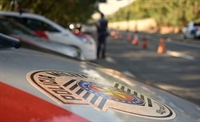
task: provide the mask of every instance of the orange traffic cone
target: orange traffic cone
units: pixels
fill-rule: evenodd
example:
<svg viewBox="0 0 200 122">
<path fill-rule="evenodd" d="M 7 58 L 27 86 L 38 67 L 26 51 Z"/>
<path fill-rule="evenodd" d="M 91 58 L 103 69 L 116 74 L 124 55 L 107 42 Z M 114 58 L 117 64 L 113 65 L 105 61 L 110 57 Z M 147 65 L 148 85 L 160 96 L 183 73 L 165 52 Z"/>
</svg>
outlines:
<svg viewBox="0 0 200 122">
<path fill-rule="evenodd" d="M 114 32 L 116 31 L 111 31 L 110 35 L 113 37 L 114 37 L 116 33 Z"/>
<path fill-rule="evenodd" d="M 165 49 L 166 51 L 165 46 L 164 39 L 161 37 L 160 39 L 158 48 L 157 53 L 162 54 L 160 53 L 165 53 Z"/>
<path fill-rule="evenodd" d="M 119 35 L 117 34 L 115 34 L 114 37 L 114 39 L 119 39 Z"/>
<path fill-rule="evenodd" d="M 143 38 L 142 46 L 144 50 L 145 49 L 147 48 L 147 40 L 145 35 Z"/>
<path fill-rule="evenodd" d="M 134 38 L 132 41 L 133 46 L 134 45 L 138 45 L 139 44 L 138 35 L 136 34 L 135 33 Z"/>
</svg>

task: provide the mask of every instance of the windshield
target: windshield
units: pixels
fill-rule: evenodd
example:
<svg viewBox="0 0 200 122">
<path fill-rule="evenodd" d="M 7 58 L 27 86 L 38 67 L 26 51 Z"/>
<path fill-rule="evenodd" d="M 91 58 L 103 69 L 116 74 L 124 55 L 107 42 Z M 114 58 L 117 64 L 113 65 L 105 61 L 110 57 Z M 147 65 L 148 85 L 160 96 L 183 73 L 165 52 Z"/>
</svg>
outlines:
<svg viewBox="0 0 200 122">
<path fill-rule="evenodd" d="M 12 34 L 16 35 L 20 34 L 24 34 L 32 36 L 36 36 L 34 33 L 25 27 L 21 25 L 13 20 L 8 19 L 0 18 L 0 32 L 7 35 L 14 35 Z"/>
</svg>

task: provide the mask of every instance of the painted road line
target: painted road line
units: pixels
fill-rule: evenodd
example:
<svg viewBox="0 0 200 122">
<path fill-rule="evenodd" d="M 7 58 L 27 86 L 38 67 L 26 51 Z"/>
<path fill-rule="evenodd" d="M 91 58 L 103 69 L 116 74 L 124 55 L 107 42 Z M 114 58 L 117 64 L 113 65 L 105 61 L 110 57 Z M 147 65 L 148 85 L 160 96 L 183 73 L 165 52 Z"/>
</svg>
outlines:
<svg viewBox="0 0 200 122">
<path fill-rule="evenodd" d="M 190 60 L 194 60 L 195 58 L 192 56 L 191 56 L 177 52 L 168 50 L 167 49 L 166 54 L 176 57 L 178 57 Z"/>
<path fill-rule="evenodd" d="M 106 57 L 106 59 L 105 59 L 107 62 L 116 64 L 117 63 L 114 59 L 110 57 Z"/>
<path fill-rule="evenodd" d="M 123 71 L 123 73 L 130 76 L 135 77 L 135 75 L 134 75 L 128 71 Z"/>
</svg>

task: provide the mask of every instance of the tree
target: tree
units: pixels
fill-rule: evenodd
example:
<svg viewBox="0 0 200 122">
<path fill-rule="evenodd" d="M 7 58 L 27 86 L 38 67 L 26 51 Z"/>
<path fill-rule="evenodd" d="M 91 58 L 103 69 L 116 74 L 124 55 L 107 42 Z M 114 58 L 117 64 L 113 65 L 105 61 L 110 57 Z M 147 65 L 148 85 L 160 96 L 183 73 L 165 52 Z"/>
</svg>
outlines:
<svg viewBox="0 0 200 122">
<path fill-rule="evenodd" d="M 94 6 L 95 1 L 93 0 L 51 0 L 10 0 L 0 0 L 0 5 L 2 5 L 2 10 L 11 10 L 10 2 L 13 1 L 19 1 L 16 3 L 18 3 L 15 9 L 20 7 L 21 8 L 25 8 L 29 9 L 30 12 L 38 14 L 45 16 L 50 19 L 51 19 L 56 22 L 60 23 L 64 23 L 79 22 L 86 23 L 88 19 L 90 19 L 95 9 Z"/>
<path fill-rule="evenodd" d="M 185 26 L 188 22 L 192 21 L 196 21 L 200 22 L 200 1 L 196 0 L 135 0 L 132 4 L 123 8 L 122 8 L 113 15 L 111 16 L 109 16 L 109 20 L 112 21 L 125 21 L 126 19 L 127 12 L 130 11 L 131 15 L 130 16 L 130 20 L 140 19 L 149 18 L 153 18 L 157 21 L 158 25 L 163 26 L 172 26 L 181 27 Z"/>
</svg>

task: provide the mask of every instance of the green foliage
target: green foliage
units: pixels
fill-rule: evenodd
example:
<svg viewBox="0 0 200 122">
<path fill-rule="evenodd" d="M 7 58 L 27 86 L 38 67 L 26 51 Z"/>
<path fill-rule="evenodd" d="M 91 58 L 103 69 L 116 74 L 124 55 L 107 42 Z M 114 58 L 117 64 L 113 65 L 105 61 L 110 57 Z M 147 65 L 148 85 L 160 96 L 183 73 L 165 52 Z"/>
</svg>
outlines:
<svg viewBox="0 0 200 122">
<path fill-rule="evenodd" d="M 106 0 L 97 0 L 102 3 L 106 3 L 108 1 Z"/>
<path fill-rule="evenodd" d="M 189 22 L 192 21 L 196 21 L 200 22 L 200 1 L 196 0 L 135 0 L 135 2 L 134 2 L 128 6 L 122 8 L 113 15 L 112 15 L 108 17 L 110 21 L 123 21 L 127 20 L 127 14 L 128 12 L 131 13 L 129 17 L 129 20 L 141 19 L 150 18 L 148 17 L 154 18 L 160 26 L 164 25 L 169 26 L 174 26 L 181 27 L 185 25 Z"/>
<path fill-rule="evenodd" d="M 19 4 L 14 4 L 15 9 L 16 11 L 17 6 L 19 6 L 23 8 L 29 9 L 30 12 L 46 16 L 46 17 L 55 21 L 61 24 L 65 25 L 68 23 L 75 22 L 79 22 L 86 23 L 88 19 L 90 19 L 95 9 L 94 6 L 95 1 L 93 0 L 17 0 L 20 1 L 22 1 L 17 3 Z M 0 7 L 2 4 L 2 10 L 12 10 L 11 0 L 0 0 Z"/>
</svg>

